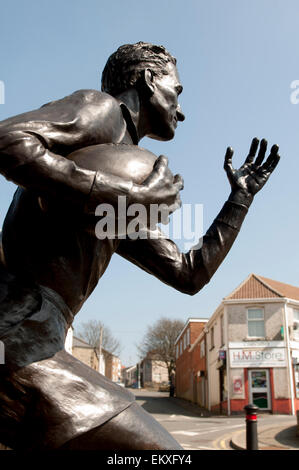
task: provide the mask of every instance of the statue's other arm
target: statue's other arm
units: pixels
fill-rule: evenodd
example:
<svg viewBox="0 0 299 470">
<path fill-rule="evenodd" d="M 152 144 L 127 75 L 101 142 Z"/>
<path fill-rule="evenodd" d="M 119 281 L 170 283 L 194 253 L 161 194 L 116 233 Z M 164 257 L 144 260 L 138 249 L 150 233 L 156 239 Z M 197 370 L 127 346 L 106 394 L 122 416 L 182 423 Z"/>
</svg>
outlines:
<svg viewBox="0 0 299 470">
<path fill-rule="evenodd" d="M 261 141 L 259 153 L 254 162 L 259 143 L 258 139 L 253 139 L 248 156 L 241 168 L 236 171 L 232 166 L 232 158 L 233 152 L 231 148 L 227 149 L 224 166 L 231 184 L 232 190 L 229 198 L 205 235 L 197 249 L 192 249 L 186 254 L 182 253 L 174 242 L 165 238 L 161 233 L 157 239 L 139 239 L 135 241 L 128 239 L 121 241 L 117 251 L 120 255 L 129 260 L 144 270 L 152 274 L 165 283 L 182 292 L 193 295 L 199 291 L 211 278 L 229 251 L 240 229 L 255 194 L 262 188 L 279 161 L 278 146 L 274 145 L 267 160 L 262 164 L 268 143 L 264 140 Z"/>
<path fill-rule="evenodd" d="M 117 141 L 125 130 L 125 125 L 119 105 L 116 100 L 108 95 L 92 90 L 80 90 L 65 98 L 45 105 L 39 109 L 10 118 L 0 123 L 0 172 L 9 180 L 22 187 L 35 190 L 39 195 L 65 199 L 83 207 L 87 204 L 92 212 L 100 200 L 101 190 L 106 199 L 113 188 L 113 197 L 129 193 L 133 183 L 110 176 L 108 182 L 106 175 L 79 167 L 65 157 L 74 150 L 88 145 Z M 92 192 L 97 178 L 97 193 Z"/>
</svg>

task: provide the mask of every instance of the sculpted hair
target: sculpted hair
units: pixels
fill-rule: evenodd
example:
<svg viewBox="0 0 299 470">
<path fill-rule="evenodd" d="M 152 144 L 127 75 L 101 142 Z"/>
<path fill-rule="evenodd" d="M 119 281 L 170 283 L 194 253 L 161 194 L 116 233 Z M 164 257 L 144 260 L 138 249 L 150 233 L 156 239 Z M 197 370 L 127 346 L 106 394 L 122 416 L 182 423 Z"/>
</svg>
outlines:
<svg viewBox="0 0 299 470">
<path fill-rule="evenodd" d="M 142 71 L 146 69 L 150 69 L 153 75 L 160 76 L 167 74 L 166 65 L 170 62 L 176 65 L 176 60 L 163 46 L 159 46 L 143 42 L 139 42 L 135 44 L 128 44 L 121 46 L 109 57 L 102 74 L 102 83 L 101 90 L 114 96 L 136 85 L 140 77 Z"/>
</svg>

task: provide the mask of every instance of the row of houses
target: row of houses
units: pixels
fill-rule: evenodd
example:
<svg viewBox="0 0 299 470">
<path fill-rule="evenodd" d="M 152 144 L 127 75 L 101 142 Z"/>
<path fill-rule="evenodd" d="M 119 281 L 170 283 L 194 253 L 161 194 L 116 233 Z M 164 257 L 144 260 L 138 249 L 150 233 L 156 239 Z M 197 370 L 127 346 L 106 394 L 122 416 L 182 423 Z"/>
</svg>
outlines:
<svg viewBox="0 0 299 470">
<path fill-rule="evenodd" d="M 232 293 L 225 297 L 210 318 L 189 318 L 176 341 L 176 395 L 209 410 L 229 415 L 235 413 L 242 412 L 246 404 L 254 403 L 262 410 L 275 413 L 294 414 L 299 408 L 299 288 L 251 273 Z"/>
<path fill-rule="evenodd" d="M 123 383 L 128 387 L 137 386 L 148 388 L 152 388 L 157 389 L 162 387 L 160 386 L 168 386 L 169 380 L 168 375 L 168 371 L 165 363 L 158 359 L 154 353 L 148 353 L 146 357 L 142 359 L 139 363 L 130 367 L 124 368 L 122 372 L 123 378 Z"/>
<path fill-rule="evenodd" d="M 121 362 L 118 356 L 114 355 L 102 348 L 100 352 L 98 348 L 93 347 L 82 339 L 78 338 L 73 335 L 73 328 L 71 327 L 68 331 L 65 344 L 65 350 L 85 364 L 109 378 L 114 382 L 121 382 Z"/>
</svg>

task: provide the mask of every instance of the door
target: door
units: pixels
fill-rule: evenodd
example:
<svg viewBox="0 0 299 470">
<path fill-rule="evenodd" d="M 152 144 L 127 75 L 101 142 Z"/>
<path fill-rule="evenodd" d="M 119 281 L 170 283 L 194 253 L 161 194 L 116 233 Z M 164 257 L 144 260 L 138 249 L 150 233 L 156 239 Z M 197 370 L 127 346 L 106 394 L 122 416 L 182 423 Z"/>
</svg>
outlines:
<svg viewBox="0 0 299 470">
<path fill-rule="evenodd" d="M 252 403 L 259 407 L 262 410 L 271 410 L 271 397 L 270 390 L 269 371 L 266 369 L 260 369 L 256 370 L 249 370 L 249 391 L 250 403 Z"/>
</svg>

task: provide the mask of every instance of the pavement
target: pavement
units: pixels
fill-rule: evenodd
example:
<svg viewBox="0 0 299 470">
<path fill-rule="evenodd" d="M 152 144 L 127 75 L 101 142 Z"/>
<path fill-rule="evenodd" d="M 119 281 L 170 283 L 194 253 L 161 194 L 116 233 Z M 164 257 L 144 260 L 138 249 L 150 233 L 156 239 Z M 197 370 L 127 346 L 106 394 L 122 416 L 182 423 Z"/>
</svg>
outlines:
<svg viewBox="0 0 299 470">
<path fill-rule="evenodd" d="M 297 425 L 290 425 L 290 416 L 286 416 L 285 421 L 283 415 L 278 415 L 281 419 L 278 425 L 277 422 L 270 424 L 267 418 L 268 424 L 263 424 L 263 419 L 273 416 L 274 419 L 276 415 L 260 414 L 262 415 L 258 415 L 257 427 L 258 433 L 258 442 L 259 450 L 299 450 L 299 436 L 296 436 L 297 429 Z M 239 450 L 246 450 L 246 423 L 243 430 L 232 433 L 231 437 L 227 442 L 231 447 L 232 449 Z M 174 399 L 183 407 L 202 417 L 212 416 L 213 414 L 207 410 L 199 407 L 191 403 L 179 398 Z M 244 416 L 244 420 L 245 422 L 245 414 Z M 297 419 L 293 417 L 295 421 Z"/>
<path fill-rule="evenodd" d="M 290 423 L 285 422 L 278 425 L 269 424 L 265 426 L 258 422 L 257 428 L 258 430 L 258 444 L 259 450 L 299 450 L 299 437 L 296 436 L 297 426 L 290 426 Z M 246 429 L 238 432 L 234 433 L 230 441 L 230 444 L 233 449 L 240 450 L 246 450 Z"/>
</svg>

